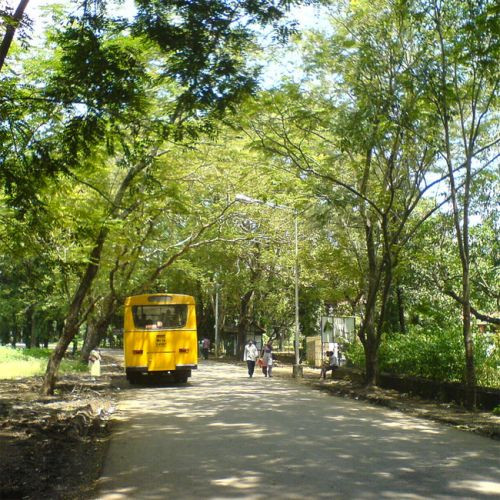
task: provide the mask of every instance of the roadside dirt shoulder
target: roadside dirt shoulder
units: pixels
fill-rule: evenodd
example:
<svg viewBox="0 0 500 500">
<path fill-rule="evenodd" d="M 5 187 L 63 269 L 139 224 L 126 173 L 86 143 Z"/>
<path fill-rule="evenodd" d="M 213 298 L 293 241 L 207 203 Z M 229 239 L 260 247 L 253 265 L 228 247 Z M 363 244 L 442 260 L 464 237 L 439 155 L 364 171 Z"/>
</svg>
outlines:
<svg viewBox="0 0 500 500">
<path fill-rule="evenodd" d="M 120 387 L 113 383 L 114 378 L 123 378 L 121 367 L 116 364 L 113 359 L 104 355 L 102 376 L 95 379 L 86 374 L 59 377 L 54 396 L 41 396 L 39 392 L 42 382 L 41 377 L 0 381 L 0 498 L 5 499 L 84 499 L 89 498 L 95 481 L 99 476 L 106 451 L 109 434 L 109 420 L 115 409 L 115 399 Z"/>
<path fill-rule="evenodd" d="M 367 401 L 371 403 L 383 406 L 415 416 L 447 424 L 463 430 L 477 433 L 500 441 L 500 417 L 490 412 L 476 411 L 469 411 L 460 406 L 450 403 L 444 403 L 437 401 L 426 400 L 415 395 L 402 393 L 394 390 L 377 387 L 364 387 L 356 374 L 347 370 L 340 370 L 336 372 L 333 379 L 320 380 L 320 370 L 304 367 L 304 378 L 299 382 L 307 384 L 316 389 L 326 391 L 332 394 L 353 399 Z M 282 377 L 291 377 L 292 366 L 282 366 L 273 368 L 274 375 Z"/>
</svg>

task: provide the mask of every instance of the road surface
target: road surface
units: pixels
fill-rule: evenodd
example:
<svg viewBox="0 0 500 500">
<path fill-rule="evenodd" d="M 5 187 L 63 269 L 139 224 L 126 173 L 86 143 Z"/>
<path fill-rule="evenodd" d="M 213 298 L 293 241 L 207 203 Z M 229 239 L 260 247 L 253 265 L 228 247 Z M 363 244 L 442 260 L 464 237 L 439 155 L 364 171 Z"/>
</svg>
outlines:
<svg viewBox="0 0 500 500">
<path fill-rule="evenodd" d="M 108 455 L 99 484 L 99 499 L 280 499 L 443 499 L 500 498 L 500 442 L 362 402 L 332 396 L 287 379 L 273 378 L 267 379 L 256 373 L 253 379 L 248 379 L 245 367 L 204 361 L 186 385 L 144 386 L 124 391 Z"/>
</svg>

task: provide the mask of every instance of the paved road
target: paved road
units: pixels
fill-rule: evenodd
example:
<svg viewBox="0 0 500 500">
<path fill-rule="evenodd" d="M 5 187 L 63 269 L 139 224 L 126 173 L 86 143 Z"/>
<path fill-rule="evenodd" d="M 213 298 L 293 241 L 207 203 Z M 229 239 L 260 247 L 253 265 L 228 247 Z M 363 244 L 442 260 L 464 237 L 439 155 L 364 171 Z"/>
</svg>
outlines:
<svg viewBox="0 0 500 500">
<path fill-rule="evenodd" d="M 186 386 L 141 387 L 125 391 L 119 406 L 119 416 L 100 483 L 99 499 L 312 499 L 332 498 L 351 499 L 395 499 L 500 498 L 500 442 L 360 402 L 327 395 L 287 379 L 255 377 L 249 380 L 243 367 L 209 362 L 204 362 Z"/>
</svg>

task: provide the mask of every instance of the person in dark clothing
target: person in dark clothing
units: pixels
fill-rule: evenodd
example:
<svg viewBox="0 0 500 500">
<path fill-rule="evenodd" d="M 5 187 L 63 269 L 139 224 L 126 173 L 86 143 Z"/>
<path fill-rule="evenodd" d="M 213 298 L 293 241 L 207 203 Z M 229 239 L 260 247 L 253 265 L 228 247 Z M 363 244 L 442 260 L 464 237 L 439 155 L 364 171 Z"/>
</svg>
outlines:
<svg viewBox="0 0 500 500">
<path fill-rule="evenodd" d="M 204 337 L 202 343 L 202 353 L 205 360 L 207 360 L 209 355 L 210 345 L 210 340 L 206 337 Z"/>
</svg>

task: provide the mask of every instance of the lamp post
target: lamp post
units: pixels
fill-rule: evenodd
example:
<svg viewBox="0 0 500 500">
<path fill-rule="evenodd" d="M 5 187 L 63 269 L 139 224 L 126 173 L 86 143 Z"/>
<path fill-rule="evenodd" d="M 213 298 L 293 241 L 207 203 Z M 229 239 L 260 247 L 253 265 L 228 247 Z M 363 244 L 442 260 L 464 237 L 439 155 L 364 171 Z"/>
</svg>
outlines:
<svg viewBox="0 0 500 500">
<path fill-rule="evenodd" d="M 219 337 L 219 285 L 216 280 L 215 287 L 215 326 L 214 324 L 215 332 L 215 357 L 218 358 L 219 354 L 219 342 L 220 344 Z"/>
<path fill-rule="evenodd" d="M 303 377 L 303 372 L 301 364 L 300 366 L 299 349 L 299 335 L 300 331 L 299 318 L 299 275 L 298 252 L 298 215 L 296 210 L 294 210 L 295 243 L 295 343 L 295 363 L 293 367 L 293 376 L 296 378 Z"/>
<path fill-rule="evenodd" d="M 280 205 L 252 198 L 242 194 L 236 194 L 235 200 L 243 203 L 264 205 L 274 209 L 285 210 L 294 214 L 294 225 L 295 239 L 294 252 L 295 256 L 294 271 L 295 304 L 295 326 L 294 345 L 295 363 L 293 366 L 293 377 L 298 378 L 303 376 L 303 372 L 302 365 L 300 365 L 299 345 L 300 326 L 299 321 L 299 274 L 298 251 L 298 214 L 296 210 L 284 205 Z"/>
</svg>

